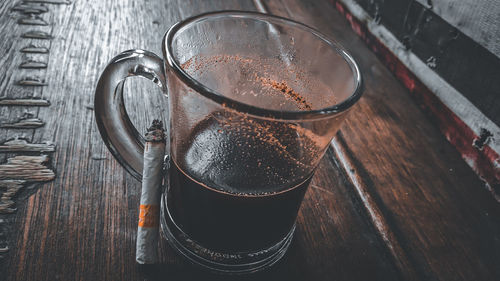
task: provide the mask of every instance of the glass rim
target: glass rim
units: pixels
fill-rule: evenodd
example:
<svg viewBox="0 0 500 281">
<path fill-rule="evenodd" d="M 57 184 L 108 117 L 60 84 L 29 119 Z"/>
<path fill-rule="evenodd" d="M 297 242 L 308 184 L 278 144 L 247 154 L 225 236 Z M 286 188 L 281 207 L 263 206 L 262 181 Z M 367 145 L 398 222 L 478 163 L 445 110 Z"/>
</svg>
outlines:
<svg viewBox="0 0 500 281">
<path fill-rule="evenodd" d="M 178 77 L 187 85 L 198 93 L 221 105 L 235 110 L 240 112 L 262 117 L 267 118 L 291 120 L 320 119 L 333 116 L 343 112 L 352 107 L 360 98 L 364 89 L 364 85 L 360 69 L 353 57 L 347 52 L 343 46 L 314 29 L 302 23 L 282 17 L 257 12 L 230 10 L 224 11 L 209 12 L 190 17 L 175 24 L 166 32 L 163 38 L 162 45 L 163 56 L 170 67 Z M 173 54 L 173 49 L 172 45 L 173 39 L 179 30 L 193 23 L 209 18 L 222 17 L 231 18 L 245 18 L 283 24 L 304 30 L 312 34 L 329 45 L 337 54 L 341 56 L 351 69 L 355 86 L 354 90 L 349 96 L 338 103 L 331 106 L 319 109 L 303 111 L 286 111 L 263 108 L 238 101 L 225 96 L 199 82 L 193 77 L 183 70 L 178 60 Z"/>
</svg>

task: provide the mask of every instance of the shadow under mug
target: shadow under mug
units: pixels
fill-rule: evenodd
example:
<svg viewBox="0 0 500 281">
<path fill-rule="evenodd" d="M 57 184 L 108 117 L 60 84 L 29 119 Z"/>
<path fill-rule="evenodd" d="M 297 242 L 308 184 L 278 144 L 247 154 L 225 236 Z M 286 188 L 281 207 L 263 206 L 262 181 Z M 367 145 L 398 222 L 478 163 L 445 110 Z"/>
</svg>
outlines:
<svg viewBox="0 0 500 281">
<path fill-rule="evenodd" d="M 121 53 L 110 62 L 101 75 L 95 94 L 95 111 L 97 126 L 106 145 L 122 166 L 137 179 L 141 179 L 144 140 L 131 123 L 123 103 L 123 86 L 126 77 L 137 76 L 147 78 L 159 86 L 168 97 L 168 104 L 161 105 L 168 111 L 168 148 L 170 167 L 165 179 L 166 185 L 162 200 L 161 229 L 171 246 L 181 254 L 196 264 L 217 272 L 230 273 L 250 273 L 266 268 L 277 262 L 286 252 L 294 233 L 296 217 L 305 192 L 319 162 L 348 111 L 360 98 L 363 88 L 360 70 L 354 60 L 340 45 L 313 29 L 300 23 L 280 17 L 251 12 L 225 11 L 204 14 L 189 18 L 172 26 L 162 39 L 163 59 L 148 51 L 131 50 Z"/>
</svg>

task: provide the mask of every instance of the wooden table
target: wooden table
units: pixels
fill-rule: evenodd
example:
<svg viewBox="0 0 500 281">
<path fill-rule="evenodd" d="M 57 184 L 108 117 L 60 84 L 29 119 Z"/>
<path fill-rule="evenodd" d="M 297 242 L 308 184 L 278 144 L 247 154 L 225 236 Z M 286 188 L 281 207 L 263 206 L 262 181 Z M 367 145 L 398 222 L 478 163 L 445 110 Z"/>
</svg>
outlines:
<svg viewBox="0 0 500 281">
<path fill-rule="evenodd" d="M 163 241 L 160 249 L 162 264 L 145 270 L 137 266 L 134 259 L 140 183 L 126 173 L 111 156 L 101 140 L 94 121 L 93 94 L 100 73 L 108 61 L 120 51 L 133 48 L 148 49 L 159 54 L 162 35 L 174 22 L 201 12 L 225 9 L 258 10 L 252 1 L 203 1 L 159 0 L 139 1 L 43 0 L 62 4 L 42 4 L 48 11 L 31 18 L 12 8 L 21 1 L 8 0 L 0 2 L 0 49 L 3 53 L 0 59 L 0 144 L 17 137 L 23 140 L 0 145 L 0 192 L 6 197 L 0 219 L 0 280 L 364 280 L 500 280 L 500 205 L 492 196 L 406 91 L 355 34 L 328 1 L 274 0 L 262 1 L 268 12 L 301 21 L 336 39 L 348 49 L 359 62 L 366 79 L 366 93 L 341 129 L 322 162 L 307 193 L 300 212 L 296 236 L 287 256 L 271 270 L 255 275 L 237 278 L 214 275 L 197 270 L 178 256 Z M 142 132 L 154 117 L 164 117 L 157 104 L 166 101 L 152 83 L 132 78 L 127 84 L 127 102 L 134 122 Z M 48 53 L 36 54 L 19 52 L 30 44 L 47 49 Z M 35 75 L 39 80 L 39 86 L 19 85 L 19 81 Z M 45 31 L 50 38 L 44 39 L 23 38 L 34 34 L 29 31 Z M 12 178 L 29 182 L 5 182 Z M 5 195 L 8 189 L 17 194 Z"/>
</svg>

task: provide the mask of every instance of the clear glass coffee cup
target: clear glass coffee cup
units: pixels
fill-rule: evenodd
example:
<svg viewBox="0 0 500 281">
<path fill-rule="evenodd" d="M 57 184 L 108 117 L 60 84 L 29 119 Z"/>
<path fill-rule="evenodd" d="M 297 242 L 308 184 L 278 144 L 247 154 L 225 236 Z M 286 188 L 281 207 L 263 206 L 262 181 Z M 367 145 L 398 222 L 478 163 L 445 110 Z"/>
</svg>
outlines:
<svg viewBox="0 0 500 281">
<path fill-rule="evenodd" d="M 172 26 L 163 37 L 163 58 L 144 50 L 131 50 L 121 53 L 111 61 L 101 75 L 95 94 L 95 116 L 102 138 L 116 159 L 137 179 L 141 179 L 144 141 L 130 121 L 123 103 L 123 86 L 126 77 L 137 76 L 146 78 L 157 84 L 168 97 L 168 103 L 162 106 L 169 116 L 167 129 L 168 137 L 169 168 L 165 178 L 166 186 L 162 197 L 161 229 L 172 248 L 196 264 L 214 271 L 226 273 L 248 273 L 264 269 L 277 262 L 285 253 L 293 237 L 298 210 L 317 166 L 349 110 L 359 99 L 363 90 L 361 74 L 358 66 L 350 54 L 336 42 L 308 26 L 284 18 L 252 12 L 226 11 L 204 14 L 186 19 Z"/>
</svg>

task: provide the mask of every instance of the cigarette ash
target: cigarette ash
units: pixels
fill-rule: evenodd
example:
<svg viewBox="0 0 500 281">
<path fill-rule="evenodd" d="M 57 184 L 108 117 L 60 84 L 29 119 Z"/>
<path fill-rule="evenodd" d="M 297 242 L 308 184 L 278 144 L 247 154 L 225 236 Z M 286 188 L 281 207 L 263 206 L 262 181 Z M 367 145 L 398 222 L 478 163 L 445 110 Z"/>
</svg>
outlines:
<svg viewBox="0 0 500 281">
<path fill-rule="evenodd" d="M 145 140 L 148 142 L 161 142 L 165 141 L 165 132 L 163 128 L 163 122 L 157 119 L 153 120 L 152 125 L 147 129 L 147 133 L 145 135 Z"/>
</svg>

